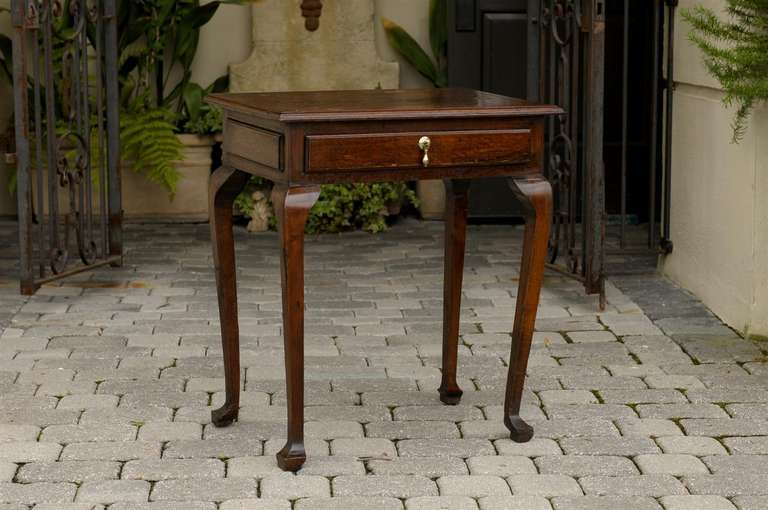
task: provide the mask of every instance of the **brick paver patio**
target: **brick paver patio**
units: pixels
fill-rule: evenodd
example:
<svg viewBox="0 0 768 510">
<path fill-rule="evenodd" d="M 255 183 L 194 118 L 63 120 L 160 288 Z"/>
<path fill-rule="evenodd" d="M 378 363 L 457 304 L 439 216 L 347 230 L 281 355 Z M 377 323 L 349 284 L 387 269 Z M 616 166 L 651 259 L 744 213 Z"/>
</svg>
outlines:
<svg viewBox="0 0 768 510">
<path fill-rule="evenodd" d="M 462 406 L 444 407 L 438 400 L 442 274 L 442 225 L 409 221 L 380 236 L 356 233 L 307 239 L 307 425 L 309 461 L 298 476 L 279 472 L 272 455 L 281 447 L 285 421 L 277 243 L 275 234 L 249 235 L 238 231 L 238 247 L 244 390 L 240 422 L 222 430 L 210 426 L 210 409 L 222 400 L 223 379 L 211 258 L 206 225 L 137 225 L 128 228 L 126 267 L 95 271 L 46 288 L 30 299 L 21 298 L 9 271 L 15 253 L 11 223 L 0 225 L 0 264 L 6 270 L 0 285 L 0 501 L 1 509 L 224 510 L 398 510 L 599 510 L 660 509 L 675 510 L 768 509 L 768 371 L 762 346 L 739 338 L 691 297 L 658 276 L 643 274 L 614 278 L 608 288 L 608 309 L 602 313 L 576 282 L 551 273 L 545 283 L 523 414 L 537 429 L 529 445 L 508 441 L 500 414 L 509 348 L 521 230 L 498 226 L 474 227 L 470 230 L 464 293 L 460 375 L 465 394 Z"/>
</svg>

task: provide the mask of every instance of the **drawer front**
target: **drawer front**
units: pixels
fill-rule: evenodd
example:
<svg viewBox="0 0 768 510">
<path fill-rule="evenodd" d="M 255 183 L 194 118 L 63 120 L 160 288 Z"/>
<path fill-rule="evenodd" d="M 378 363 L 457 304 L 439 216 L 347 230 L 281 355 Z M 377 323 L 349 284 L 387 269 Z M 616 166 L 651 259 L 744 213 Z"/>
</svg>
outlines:
<svg viewBox="0 0 768 510">
<path fill-rule="evenodd" d="M 532 157 L 532 138 L 530 129 L 509 130 L 461 131 L 414 133 L 390 133 L 323 135 L 310 135 L 306 137 L 306 172 L 311 173 L 324 173 L 372 170 L 379 169 L 414 169 L 423 167 L 424 152 L 419 145 L 420 138 L 427 136 L 431 140 L 428 152 L 429 167 L 465 167 L 522 164 L 530 161 Z"/>
<path fill-rule="evenodd" d="M 228 120 L 226 126 L 226 135 L 224 139 L 224 150 L 228 153 L 260 164 L 279 171 L 283 171 L 283 138 L 281 134 L 247 125 L 233 120 Z"/>
</svg>

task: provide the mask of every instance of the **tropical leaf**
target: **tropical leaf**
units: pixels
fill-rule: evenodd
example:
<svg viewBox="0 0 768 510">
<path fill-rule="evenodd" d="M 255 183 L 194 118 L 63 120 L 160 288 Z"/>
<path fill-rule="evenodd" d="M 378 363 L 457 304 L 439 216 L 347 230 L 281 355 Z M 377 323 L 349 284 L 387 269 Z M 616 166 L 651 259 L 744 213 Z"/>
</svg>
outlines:
<svg viewBox="0 0 768 510">
<path fill-rule="evenodd" d="M 421 74 L 438 87 L 439 78 L 438 73 L 434 63 L 423 49 L 413 37 L 398 24 L 388 19 L 384 18 L 382 24 L 389 42 L 392 47 L 401 55 Z"/>
<path fill-rule="evenodd" d="M 445 86 L 447 81 L 445 78 L 446 68 L 446 61 L 448 34 L 447 7 L 447 0 L 431 0 L 430 5 L 430 16 L 429 20 L 430 40 L 432 51 L 437 63 L 438 79 L 441 83 L 437 86 Z"/>
</svg>

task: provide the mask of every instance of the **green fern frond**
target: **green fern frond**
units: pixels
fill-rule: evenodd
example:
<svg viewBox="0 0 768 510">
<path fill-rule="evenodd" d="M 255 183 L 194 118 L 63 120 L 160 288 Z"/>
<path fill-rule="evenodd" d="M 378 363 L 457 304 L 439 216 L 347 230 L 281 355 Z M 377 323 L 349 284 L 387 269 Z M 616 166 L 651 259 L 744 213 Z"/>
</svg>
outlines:
<svg viewBox="0 0 768 510">
<path fill-rule="evenodd" d="M 166 109 L 150 109 L 152 110 L 125 111 L 121 114 L 120 127 L 121 148 L 124 160 L 131 161 L 133 170 L 144 175 L 150 181 L 166 187 L 172 199 L 175 194 L 180 177 L 175 163 L 183 158 L 183 145 L 176 136 L 174 124 L 170 120 L 172 116 Z"/>
</svg>

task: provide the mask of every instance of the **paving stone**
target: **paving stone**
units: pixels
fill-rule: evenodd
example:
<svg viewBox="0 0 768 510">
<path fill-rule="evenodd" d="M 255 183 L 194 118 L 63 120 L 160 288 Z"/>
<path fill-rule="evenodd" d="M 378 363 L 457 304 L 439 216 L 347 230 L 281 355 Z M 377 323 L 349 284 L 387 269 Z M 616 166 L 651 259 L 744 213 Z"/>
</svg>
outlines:
<svg viewBox="0 0 768 510">
<path fill-rule="evenodd" d="M 588 476 L 581 478 L 579 481 L 586 495 L 611 496 L 643 496 L 660 497 L 666 495 L 674 495 L 687 494 L 686 488 L 672 475 L 658 475 L 620 476 Z"/>
<path fill-rule="evenodd" d="M 550 420 L 558 420 L 582 422 L 591 420 L 602 419 L 617 419 L 634 418 L 638 415 L 628 406 L 612 404 L 559 404 L 557 405 L 546 406 L 545 410 Z"/>
<path fill-rule="evenodd" d="M 100 505 L 95 505 L 88 503 L 42 503 L 34 506 L 34 510 L 104 510 L 106 506 Z M 6 507 L 0 505 L 0 509 L 6 510 Z M 113 505 L 111 508 L 120 508 Z M 23 509 L 26 510 L 26 505 Z"/>
<path fill-rule="evenodd" d="M 760 474 L 740 473 L 737 475 L 730 474 L 694 475 L 684 477 L 683 481 L 688 489 L 692 494 L 703 495 L 719 495 L 725 497 L 729 497 L 741 495 L 768 495 L 768 475 Z"/>
<path fill-rule="evenodd" d="M 441 496 L 467 496 L 476 498 L 480 497 L 489 496 L 509 495 L 510 491 L 509 487 L 505 480 L 499 476 L 480 475 L 464 476 L 454 476 L 445 476 L 438 479 L 437 483 Z"/>
<path fill-rule="evenodd" d="M 539 397 L 545 406 L 549 406 L 559 404 L 593 404 L 598 402 L 597 398 L 592 392 L 585 390 L 548 390 L 539 392 Z"/>
<path fill-rule="evenodd" d="M 443 440 L 421 439 L 398 441 L 397 448 L 400 456 L 405 457 L 454 457 L 465 458 L 484 455 L 492 455 L 496 452 L 490 441 L 477 439 L 457 439 Z"/>
<path fill-rule="evenodd" d="M 92 424 L 87 425 L 53 425 L 45 428 L 42 432 L 40 440 L 50 442 L 57 442 L 66 444 L 89 441 L 92 442 L 115 441 L 130 441 L 135 439 L 137 430 L 135 426 L 129 425 L 114 424 L 107 426 Z"/>
<path fill-rule="evenodd" d="M 198 502 L 186 501 L 184 502 L 152 502 L 140 503 L 122 502 L 113 504 L 109 506 L 109 510 L 216 510 L 216 503 L 204 502 Z M 87 508 L 82 510 L 91 510 L 91 506 Z"/>
<path fill-rule="evenodd" d="M 669 436 L 671 437 L 659 437 L 655 439 L 657 443 L 666 454 L 683 454 L 697 456 L 727 454 L 726 450 L 720 442 L 713 438 L 705 437 Z M 731 438 L 725 440 L 727 441 L 731 439 Z"/>
<path fill-rule="evenodd" d="M 683 433 L 675 422 L 671 420 L 644 418 L 639 419 L 620 419 L 616 421 L 616 425 L 624 436 L 634 436 L 655 437 L 679 435 L 683 435 Z"/>
<path fill-rule="evenodd" d="M 595 343 L 616 342 L 617 340 L 616 336 L 609 331 L 573 331 L 566 334 L 570 340 L 576 343 Z"/>
<path fill-rule="evenodd" d="M 361 509 L 372 510 L 403 510 L 403 505 L 399 499 L 391 497 L 358 497 L 351 496 L 347 497 L 319 498 L 308 498 L 298 500 L 295 505 L 295 510 L 357 510 Z"/>
<path fill-rule="evenodd" d="M 91 409 L 85 410 L 82 414 L 79 421 L 80 424 L 132 424 L 130 425 L 144 424 L 148 422 L 170 422 L 173 417 L 173 410 L 169 408 L 157 407 L 149 408 L 123 408 Z"/>
<path fill-rule="evenodd" d="M 349 475 L 362 475 L 366 474 L 365 464 L 360 459 L 352 457 L 336 456 L 316 456 L 308 459 L 307 462 L 303 465 L 300 474 L 303 475 L 315 475 L 329 478 L 338 476 Z"/>
<path fill-rule="evenodd" d="M 520 456 L 480 456 L 467 459 L 467 465 L 472 475 L 481 475 L 508 476 L 520 474 L 535 474 L 537 471 L 535 465 L 529 458 Z"/>
<path fill-rule="evenodd" d="M 353 439 L 333 439 L 330 446 L 332 455 L 336 455 L 357 457 L 363 459 L 390 459 L 397 456 L 397 452 L 394 443 L 388 439 L 378 438 L 357 438 Z"/>
<path fill-rule="evenodd" d="M 224 459 L 242 456 L 257 456 L 263 454 L 263 442 L 257 438 L 249 439 L 217 439 L 172 441 L 167 443 L 163 452 L 163 458 L 215 458 Z"/>
<path fill-rule="evenodd" d="M 651 439 L 639 437 L 610 437 L 568 438 L 564 438 L 560 440 L 560 446 L 567 455 L 607 455 L 630 456 L 651 453 L 658 453 L 659 449 Z"/>
<path fill-rule="evenodd" d="M 294 500 L 299 498 L 316 497 L 330 497 L 330 485 L 329 480 L 321 476 L 307 475 L 297 476 L 291 473 L 282 473 L 280 474 L 268 475 L 261 480 L 260 489 L 260 496 L 273 499 L 289 499 Z"/>
<path fill-rule="evenodd" d="M 385 422 L 375 422 L 366 424 L 365 431 L 367 437 L 379 437 L 393 440 L 402 439 L 455 439 L 460 437 L 459 429 L 453 421 L 397 421 Z"/>
<path fill-rule="evenodd" d="M 421 496 L 438 496 L 437 484 L 425 476 L 410 476 L 390 475 L 386 476 L 376 475 L 367 476 L 344 476 L 336 477 L 332 483 L 333 496 L 378 496 L 402 498 L 409 498 Z"/>
<path fill-rule="evenodd" d="M 279 474 L 283 472 L 277 465 L 276 460 L 274 456 L 261 456 L 257 457 L 241 457 L 231 458 L 226 461 L 227 469 L 227 477 L 234 478 L 262 478 L 269 475 Z M 314 459 L 307 459 L 308 463 Z"/>
<path fill-rule="evenodd" d="M 549 497 L 573 495 L 582 495 L 583 493 L 581 488 L 575 479 L 569 476 L 561 475 L 539 474 L 531 474 L 529 475 L 515 475 L 507 478 L 507 481 L 514 495 L 519 495 Z"/>
<path fill-rule="evenodd" d="M 305 423 L 305 436 L 309 438 L 322 439 L 328 440 L 342 438 L 362 438 L 364 435 L 364 429 L 362 424 L 352 421 L 336 421 L 334 422 L 309 422 Z"/>
<path fill-rule="evenodd" d="M 650 375 L 644 378 L 646 383 L 650 388 L 658 389 L 664 388 L 687 389 L 685 390 L 705 388 L 705 386 L 703 382 L 696 377 L 683 375 Z"/>
<path fill-rule="evenodd" d="M 702 461 L 692 455 L 672 454 L 661 454 L 659 455 L 638 455 L 634 459 L 642 474 L 668 474 L 674 476 L 681 476 L 698 473 L 708 473 L 709 471 Z"/>
<path fill-rule="evenodd" d="M 121 474 L 121 479 L 135 479 L 151 481 L 156 481 L 170 479 L 203 478 L 223 478 L 225 467 L 223 462 L 217 459 L 145 459 L 129 461 L 123 467 Z"/>
<path fill-rule="evenodd" d="M 57 409 L 70 409 L 79 410 L 99 408 L 112 408 L 117 406 L 119 398 L 113 395 L 69 395 L 62 398 L 57 405 Z"/>
<path fill-rule="evenodd" d="M 768 474 L 768 466 L 766 460 L 768 460 L 768 455 L 720 455 L 716 456 L 707 456 L 702 459 L 711 472 L 715 474 L 727 474 L 738 475 L 739 473 L 762 474 Z"/>
<path fill-rule="evenodd" d="M 729 415 L 719 406 L 712 404 L 670 404 L 668 405 L 641 405 L 637 406 L 638 413 L 643 418 L 675 419 L 690 418 L 729 418 Z"/>
<path fill-rule="evenodd" d="M 739 510 L 762 510 L 768 507 L 768 496 L 739 496 L 732 499 L 732 501 L 735 503 Z"/>
<path fill-rule="evenodd" d="M 202 438 L 202 426 L 196 423 L 180 422 L 152 422 L 144 424 L 139 428 L 138 435 L 138 440 L 149 441 L 158 441 L 162 442 L 178 440 L 193 440 Z"/>
<path fill-rule="evenodd" d="M 673 403 L 687 404 L 688 402 L 684 395 L 680 391 L 672 389 L 602 389 L 598 391 L 603 402 L 608 403 L 635 404 L 641 404 L 638 408 L 647 407 L 642 404 L 675 404 Z"/>
<path fill-rule="evenodd" d="M 149 459 L 153 458 L 157 459 L 160 457 L 162 445 L 159 442 L 155 443 L 140 441 L 125 441 L 123 442 L 89 442 L 73 443 L 66 445 L 61 453 L 61 460 L 83 461 L 96 460 L 119 461 L 128 461 L 138 459 Z"/>
<path fill-rule="evenodd" d="M 480 510 L 552 510 L 550 503 L 546 498 L 534 496 L 491 496 L 478 499 Z"/>
<path fill-rule="evenodd" d="M 62 504 L 72 502 L 75 496 L 77 489 L 77 485 L 70 483 L 56 483 L 42 482 L 40 483 L 23 484 L 11 483 L 0 483 L 0 502 L 4 503 L 23 504 L 49 503 Z"/>
<path fill-rule="evenodd" d="M 624 457 L 613 456 L 572 455 L 574 456 L 543 456 L 534 460 L 541 474 L 556 474 L 576 477 L 589 476 L 624 476 L 637 474 L 638 471 L 632 461 Z"/>
<path fill-rule="evenodd" d="M 86 482 L 81 485 L 77 493 L 76 500 L 78 502 L 99 503 L 108 504 L 125 501 L 130 502 L 147 502 L 150 490 L 150 486 L 149 482 L 136 480 L 105 480 L 103 481 L 96 481 Z"/>
<path fill-rule="evenodd" d="M 552 499 L 554 510 L 615 510 L 619 509 L 626 510 L 661 510 L 662 507 L 651 497 L 621 496 L 590 496 L 579 497 L 556 497 Z"/>
<path fill-rule="evenodd" d="M 659 499 L 665 510 L 736 510 L 736 506 L 727 499 L 719 496 L 704 496 L 682 495 L 676 496 L 666 496 Z"/>
<path fill-rule="evenodd" d="M 234 499 L 222 502 L 219 506 L 219 510 L 291 510 L 291 502 L 287 500 L 261 499 Z"/>
<path fill-rule="evenodd" d="M 35 441 L 40 433 L 40 428 L 32 425 L 18 424 L 0 424 L 0 443 L 15 442 Z"/>
<path fill-rule="evenodd" d="M 538 438 L 534 437 L 532 440 L 526 443 L 518 443 L 508 439 L 494 441 L 494 445 L 499 455 L 506 455 L 534 457 L 549 455 L 558 455 L 562 454 L 562 450 L 556 441 L 549 439 Z"/>
<path fill-rule="evenodd" d="M 406 500 L 405 505 L 406 510 L 478 510 L 478 506 L 474 499 L 469 497 L 457 496 L 442 496 L 438 497 L 430 496 L 411 498 Z"/>
<path fill-rule="evenodd" d="M 740 454 L 768 455 L 768 437 L 759 436 L 757 437 L 734 437 L 724 438 L 723 442 L 730 452 L 735 455 Z M 713 454 L 722 454 L 726 453 L 721 444 L 721 449 L 706 453 Z"/>
<path fill-rule="evenodd" d="M 372 460 L 367 463 L 368 468 L 370 472 L 376 475 L 422 475 L 431 478 L 436 478 L 449 475 L 464 475 L 469 473 L 467 466 L 463 460 L 459 458 L 449 457 L 398 457 L 391 460 Z"/>
<path fill-rule="evenodd" d="M 730 404 L 725 406 L 727 413 L 726 418 L 729 415 L 734 418 L 754 420 L 764 420 L 768 419 L 768 405 L 764 404 Z M 721 415 L 717 417 L 724 417 L 724 416 Z"/>
<path fill-rule="evenodd" d="M 475 420 L 483 420 L 483 415 L 477 407 L 460 405 L 458 406 L 403 406 L 395 408 L 393 415 L 395 420 L 400 421 L 420 420 L 433 421 L 454 421 L 452 422 Z"/>
<path fill-rule="evenodd" d="M 155 483 L 150 497 L 152 501 L 183 501 L 194 500 L 219 502 L 231 499 L 249 499 L 258 497 L 258 480 L 246 478 L 197 478 L 199 479 L 165 480 Z"/>
<path fill-rule="evenodd" d="M 62 449 L 62 446 L 53 442 L 5 442 L 0 445 L 0 461 L 4 461 L 21 463 L 26 462 L 40 462 L 53 461 L 57 460 Z"/>
<path fill-rule="evenodd" d="M 680 423 L 687 435 L 716 437 L 725 436 L 743 436 L 768 435 L 768 421 L 735 419 L 682 419 Z"/>
<path fill-rule="evenodd" d="M 15 475 L 18 468 L 17 464 L 9 462 L 0 462 L 0 482 L 9 482 L 13 481 Z"/>
<path fill-rule="evenodd" d="M 768 390 L 757 388 L 746 389 L 742 388 L 711 388 L 704 390 L 690 390 L 686 392 L 686 395 L 691 402 L 696 403 L 704 403 L 708 402 L 723 403 L 763 403 L 768 402 Z"/>
<path fill-rule="evenodd" d="M 325 456 L 329 455 L 329 446 L 326 441 L 315 439 L 305 439 L 305 448 L 308 456 Z M 269 440 L 264 443 L 264 455 L 274 455 L 280 451 L 286 444 L 286 438 L 276 437 Z"/>
<path fill-rule="evenodd" d="M 16 481 L 22 483 L 47 482 L 66 482 L 79 483 L 99 480 L 118 479 L 120 471 L 120 466 L 117 462 L 103 461 L 63 461 L 61 462 L 31 462 L 20 467 L 16 477 Z"/>
</svg>

